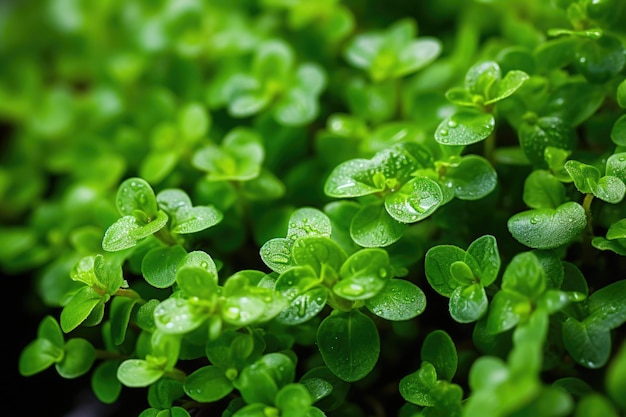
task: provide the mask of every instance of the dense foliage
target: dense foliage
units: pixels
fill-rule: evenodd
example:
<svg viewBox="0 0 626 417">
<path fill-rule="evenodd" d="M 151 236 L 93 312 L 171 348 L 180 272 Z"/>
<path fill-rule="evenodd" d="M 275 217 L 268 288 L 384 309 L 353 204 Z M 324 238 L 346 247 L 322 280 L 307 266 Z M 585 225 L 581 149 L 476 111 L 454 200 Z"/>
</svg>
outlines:
<svg viewBox="0 0 626 417">
<path fill-rule="evenodd" d="M 46 375 L 84 382 L 100 403 L 116 406 L 114 415 L 259 417 L 380 416 L 546 417 L 621 416 L 626 412 L 626 264 L 626 4 L 620 0 L 452 0 L 421 2 L 346 0 L 43 0 L 0 3 L 0 125 L 3 136 L 0 173 L 0 267 L 11 278 L 34 283 L 24 314 L 38 315 L 38 327 L 19 329 L 29 337 L 15 361 L 22 379 L 33 381 Z M 61 390 L 53 401 L 68 402 L 76 393 Z"/>
</svg>

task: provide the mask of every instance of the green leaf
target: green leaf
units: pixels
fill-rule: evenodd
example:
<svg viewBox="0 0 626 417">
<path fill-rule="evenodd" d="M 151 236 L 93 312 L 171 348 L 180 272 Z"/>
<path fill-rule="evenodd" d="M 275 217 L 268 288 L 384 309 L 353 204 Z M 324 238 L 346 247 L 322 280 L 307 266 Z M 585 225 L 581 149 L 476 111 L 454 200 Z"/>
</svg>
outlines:
<svg viewBox="0 0 626 417">
<path fill-rule="evenodd" d="M 608 329 L 615 329 L 622 325 L 626 320 L 626 307 L 623 302 L 626 292 L 626 280 L 619 280 L 608 285 L 596 291 L 589 296 L 587 306 L 589 315 L 585 320 L 585 324 Z"/>
<path fill-rule="evenodd" d="M 164 370 L 153 366 L 150 362 L 140 359 L 129 359 L 121 363 L 117 372 L 117 377 L 122 384 L 128 387 L 146 387 L 151 385 L 162 377 L 164 373 Z"/>
<path fill-rule="evenodd" d="M 166 226 L 168 219 L 167 215 L 162 211 L 158 211 L 156 218 L 144 225 L 140 224 L 135 216 L 125 216 L 119 219 L 107 229 L 103 238 L 102 246 L 105 251 L 112 252 L 119 251 L 136 246 L 138 241 L 146 237 L 151 235 Z"/>
<path fill-rule="evenodd" d="M 562 330 L 563 340 L 565 347 L 575 361 L 580 364 L 588 368 L 595 369 L 603 367 L 609 359 L 611 348 L 611 337 L 610 330 L 605 328 L 592 325 L 588 325 L 573 318 L 569 317 L 563 324 Z"/>
<path fill-rule="evenodd" d="M 496 188 L 497 182 L 497 173 L 491 164 L 485 159 L 476 155 L 469 155 L 462 157 L 459 165 L 447 167 L 444 177 L 444 185 L 452 189 L 454 193 L 454 196 L 462 200 L 475 200 L 480 199 L 491 193 Z"/>
<path fill-rule="evenodd" d="M 57 362 L 55 366 L 57 371 L 62 378 L 71 379 L 79 377 L 89 372 L 96 359 L 96 350 L 90 342 L 85 339 L 79 338 L 75 338 L 68 340 L 64 347 L 65 353 L 62 360 Z"/>
<path fill-rule="evenodd" d="M 603 200 L 614 204 L 619 202 L 623 199 L 626 192 L 626 186 L 623 181 L 616 177 L 607 175 L 601 177 L 600 171 L 593 166 L 581 163 L 574 160 L 570 160 L 565 164 L 565 168 L 572 178 L 577 189 L 582 193 L 586 194 L 591 193 Z"/>
<path fill-rule="evenodd" d="M 550 95 L 542 113 L 554 117 L 558 117 L 573 126 L 577 126 L 589 119 L 600 107 L 605 99 L 605 95 L 604 89 L 599 86 L 582 81 L 571 81 L 563 84 L 556 88 Z"/>
<path fill-rule="evenodd" d="M 281 98 L 276 104 L 273 109 L 273 113 L 274 117 L 278 123 L 284 126 L 292 126 L 296 127 L 306 125 L 316 118 L 319 112 L 319 106 L 316 97 L 312 97 L 308 91 L 300 88 L 292 88 L 285 94 Z"/>
<path fill-rule="evenodd" d="M 61 313 L 60 320 L 61 327 L 65 333 L 67 333 L 73 330 L 86 320 L 95 309 L 102 303 L 104 303 L 103 297 L 90 287 L 81 287 L 71 298 L 67 304 L 64 307 Z"/>
<path fill-rule="evenodd" d="M 123 297 L 116 296 L 112 300 L 109 307 L 109 313 L 111 325 L 111 334 L 113 342 L 117 345 L 120 345 L 124 342 L 130 321 L 132 312 L 135 305 L 141 301 L 137 298 Z"/>
<path fill-rule="evenodd" d="M 202 314 L 186 299 L 169 297 L 157 305 L 154 311 L 154 319 L 156 326 L 161 332 L 169 334 L 183 334 L 191 332 L 200 326 L 208 317 Z"/>
<path fill-rule="evenodd" d="M 471 93 L 476 95 L 480 95 L 486 98 L 491 96 L 490 91 L 501 81 L 501 71 L 499 65 L 494 61 L 486 61 L 484 62 L 480 62 L 472 66 L 467 72 L 465 76 L 464 83 L 465 88 Z"/>
<path fill-rule="evenodd" d="M 585 396 L 579 401 L 574 417 L 618 417 L 618 414 L 609 400 L 603 395 L 596 393 L 592 393 Z"/>
<path fill-rule="evenodd" d="M 459 282 L 454 277 L 451 272 L 450 267 L 454 262 L 460 261 L 464 261 L 466 254 L 464 250 L 452 245 L 437 245 L 428 250 L 425 256 L 425 271 L 427 279 L 433 289 L 443 296 L 450 297 L 455 289 L 459 286 Z"/>
<path fill-rule="evenodd" d="M 576 133 L 572 126 L 560 118 L 551 116 L 549 117 L 540 117 L 533 123 L 525 122 L 520 125 L 518 132 L 519 141 L 525 154 L 532 164 L 540 167 L 544 167 L 546 163 L 544 157 L 544 153 L 547 147 L 553 147 L 563 149 L 567 151 L 574 149 L 577 138 Z"/>
<path fill-rule="evenodd" d="M 293 240 L 282 238 L 274 238 L 264 243 L 260 250 L 260 256 L 264 263 L 271 269 L 276 272 L 281 273 L 296 265 L 291 255 Z"/>
<path fill-rule="evenodd" d="M 279 389 L 293 381 L 295 376 L 295 366 L 290 357 L 283 353 L 273 352 L 265 355 L 250 365 L 244 368 L 235 382 L 235 386 L 240 392 L 244 400 L 249 403 L 254 403 L 258 402 L 266 404 L 273 404 Z"/>
<path fill-rule="evenodd" d="M 155 248 L 146 253 L 142 261 L 141 268 L 142 275 L 149 284 L 157 288 L 166 288 L 171 286 L 176 280 L 176 274 L 180 261 L 186 257 L 187 253 L 183 247 L 179 245 L 162 248 Z"/>
<path fill-rule="evenodd" d="M 626 181 L 626 152 L 619 152 L 612 155 L 607 159 L 606 164 L 605 174 L 608 176 L 613 176 L 618 178 L 623 181 Z"/>
<path fill-rule="evenodd" d="M 507 225 L 509 231 L 518 242 L 530 247 L 540 249 L 549 249 L 558 247 L 572 242 L 577 239 L 580 234 L 585 229 L 587 222 L 586 214 L 582 206 L 575 202 L 567 202 L 554 209 L 538 209 L 521 212 L 514 215 L 508 220 Z"/>
<path fill-rule="evenodd" d="M 471 243 L 468 248 L 464 259 L 465 263 L 471 265 L 472 263 L 467 257 L 471 257 L 477 264 L 479 271 L 474 271 L 476 275 L 480 278 L 481 285 L 485 287 L 491 285 L 496 279 L 498 275 L 501 263 L 500 256 L 498 251 L 497 242 L 494 236 L 490 235 L 485 235 L 478 238 Z"/>
<path fill-rule="evenodd" d="M 122 385 L 117 378 L 116 374 L 120 361 L 118 360 L 105 360 L 98 365 L 94 370 L 91 379 L 91 386 L 96 397 L 102 402 L 106 404 L 113 404 L 118 400 L 122 389 Z"/>
<path fill-rule="evenodd" d="M 489 99 L 483 103 L 486 105 L 492 104 L 505 99 L 515 93 L 530 76 L 523 71 L 517 70 L 511 70 L 506 73 L 504 78 L 498 83 L 495 92 L 491 95 L 485 96 Z"/>
<path fill-rule="evenodd" d="M 287 239 L 295 240 L 301 237 L 308 236 L 321 236 L 330 237 L 332 232 L 331 222 L 327 215 L 315 208 L 309 207 L 303 207 L 294 211 L 290 217 L 288 226 Z"/>
<path fill-rule="evenodd" d="M 337 312 L 325 318 L 318 327 L 317 334 L 317 344 L 325 364 L 336 376 L 345 381 L 350 382 L 358 381 L 370 373 L 377 363 L 380 350 L 380 341 L 377 328 L 370 318 L 357 310 L 346 312 Z"/>
<path fill-rule="evenodd" d="M 493 335 L 501 333 L 513 328 L 522 320 L 527 318 L 531 311 L 532 306 L 528 298 L 521 294 L 512 291 L 500 290 L 495 295 L 491 301 L 487 318 L 487 331 Z"/>
<path fill-rule="evenodd" d="M 490 113 L 485 113 L 481 111 L 468 109 L 458 111 L 445 119 L 439 124 L 435 132 L 435 139 L 439 144 L 448 145 L 464 146 L 479 142 L 487 138 L 495 130 L 495 117 Z"/>
<path fill-rule="evenodd" d="M 281 416 L 288 417 L 305 417 L 309 408 L 312 404 L 312 399 L 306 387 L 298 383 L 293 383 L 282 387 L 276 396 L 275 401 L 276 406 L 281 410 Z"/>
<path fill-rule="evenodd" d="M 456 348 L 454 343 L 450 336 L 443 330 L 436 330 L 429 333 L 424 340 L 421 350 L 421 357 L 422 361 L 432 364 L 436 370 L 437 378 L 449 381 L 452 380 L 456 372 L 458 364 L 458 358 Z"/>
<path fill-rule="evenodd" d="M 625 79 L 618 85 L 617 92 L 617 100 L 618 104 L 621 108 L 626 109 L 626 79 Z"/>
<path fill-rule="evenodd" d="M 45 370 L 54 364 L 62 360 L 64 353 L 63 346 L 59 347 L 52 344 L 49 340 L 42 338 L 38 338 L 27 345 L 20 353 L 18 367 L 19 365 L 19 371 L 22 376 L 32 376 Z"/>
<path fill-rule="evenodd" d="M 206 269 L 199 266 L 186 265 L 179 268 L 177 271 L 175 279 L 179 287 L 184 293 L 190 297 L 197 297 L 204 300 L 210 300 L 218 294 L 218 279 L 217 275 Z"/>
<path fill-rule="evenodd" d="M 119 211 L 122 216 L 130 216 L 136 211 L 141 211 L 145 213 L 148 218 L 154 218 L 157 214 L 157 207 L 156 198 L 153 189 L 146 181 L 141 178 L 134 177 L 127 179 L 120 184 L 116 197 L 116 205 Z"/>
<path fill-rule="evenodd" d="M 533 252 L 523 252 L 514 256 L 503 273 L 501 289 L 519 293 L 532 300 L 537 300 L 543 294 L 547 287 L 547 284 L 544 270 L 537 257 Z"/>
<path fill-rule="evenodd" d="M 440 54 L 442 50 L 442 44 L 437 38 L 431 37 L 422 37 L 405 45 L 402 49 L 398 51 L 398 62 L 392 73 L 394 78 L 398 78 L 415 72 L 425 67 L 435 60 Z"/>
<path fill-rule="evenodd" d="M 626 410 L 626 399 L 623 395 L 626 390 L 626 344 L 623 344 L 610 363 L 605 376 L 605 383 L 606 389 L 610 397 L 622 410 Z"/>
<path fill-rule="evenodd" d="M 435 367 L 428 362 L 424 361 L 421 365 L 420 369 L 402 378 L 399 384 L 399 390 L 402 397 L 410 403 L 426 407 L 431 407 L 435 405 L 435 402 L 431 395 L 431 393 L 437 382 L 437 373 Z"/>
<path fill-rule="evenodd" d="M 186 105 L 178 111 L 178 126 L 184 137 L 191 142 L 195 142 L 205 136 L 208 131 L 211 124 L 211 116 L 203 107 L 200 103 L 196 102 L 186 103 Z"/>
<path fill-rule="evenodd" d="M 622 115 L 614 124 L 611 131 L 610 136 L 613 143 L 619 146 L 626 146 L 626 115 Z"/>
<path fill-rule="evenodd" d="M 337 295 L 350 300 L 365 300 L 371 298 L 381 291 L 392 274 L 392 271 L 388 254 L 386 250 L 375 248 L 369 248 L 360 250 L 349 257 L 343 264 L 339 272 L 341 278 L 339 282 L 334 285 L 333 290 Z"/>
<path fill-rule="evenodd" d="M 576 59 L 574 62 L 577 69 L 590 83 L 603 83 L 608 81 L 613 77 L 620 73 L 626 62 L 626 58 L 625 49 L 620 40 L 610 35 L 605 35 L 598 39 L 584 39 L 579 42 L 576 52 Z"/>
<path fill-rule="evenodd" d="M 565 186 L 553 175 L 549 172 L 545 170 L 536 169 L 527 177 L 524 184 L 523 199 L 525 204 L 531 208 L 536 209 L 555 209 L 565 202 L 566 196 Z"/>
<path fill-rule="evenodd" d="M 478 320 L 487 312 L 488 304 L 487 296 L 482 285 L 478 283 L 467 285 L 460 285 L 453 291 L 450 297 L 449 306 L 451 317 L 456 321 L 460 323 L 470 323 Z"/>
<path fill-rule="evenodd" d="M 396 220 L 403 223 L 411 223 L 422 220 L 432 214 L 443 202 L 443 196 L 441 188 L 437 182 L 431 179 L 424 177 L 419 177 L 411 180 L 405 184 L 398 190 L 388 195 L 385 199 L 385 208 L 390 215 Z"/>
<path fill-rule="evenodd" d="M 218 401 L 228 395 L 234 388 L 231 380 L 227 378 L 223 370 L 217 366 L 209 365 L 197 369 L 185 378 L 184 385 L 184 391 L 189 397 L 196 401 L 207 403 Z"/>
<path fill-rule="evenodd" d="M 390 279 L 382 290 L 373 297 L 365 300 L 365 305 L 367 309 L 376 315 L 386 320 L 397 321 L 409 320 L 421 314 L 424 310 L 426 306 L 426 298 L 422 290 L 416 285 L 406 280 L 398 279 Z"/>
<path fill-rule="evenodd" d="M 332 268 L 334 271 L 338 271 L 346 259 L 346 254 L 342 248 L 328 237 L 320 236 L 307 236 L 299 239 L 295 242 L 292 248 L 292 255 L 296 264 L 300 266 L 310 266 L 320 277 L 323 266 Z"/>
<path fill-rule="evenodd" d="M 257 132 L 249 128 L 237 127 L 228 132 L 222 142 L 221 146 L 209 145 L 200 149 L 193 155 L 192 164 L 197 168 L 208 173 L 208 179 L 212 181 L 222 181 L 227 180 L 244 181 L 252 179 L 259 175 L 265 155 L 262 139 Z"/>
<path fill-rule="evenodd" d="M 358 212 L 354 216 L 350 225 L 350 234 L 353 240 L 359 245 L 365 247 L 385 247 L 390 245 L 399 240 L 408 226 L 392 218 L 382 203 L 375 203 L 362 206 Z"/>
<path fill-rule="evenodd" d="M 223 218 L 223 214 L 213 206 L 199 206 L 193 207 L 187 193 L 180 189 L 166 189 L 158 193 L 156 197 L 158 205 L 168 214 L 172 221 L 172 232 L 181 234 L 194 233 L 210 227 L 220 222 Z"/>
</svg>

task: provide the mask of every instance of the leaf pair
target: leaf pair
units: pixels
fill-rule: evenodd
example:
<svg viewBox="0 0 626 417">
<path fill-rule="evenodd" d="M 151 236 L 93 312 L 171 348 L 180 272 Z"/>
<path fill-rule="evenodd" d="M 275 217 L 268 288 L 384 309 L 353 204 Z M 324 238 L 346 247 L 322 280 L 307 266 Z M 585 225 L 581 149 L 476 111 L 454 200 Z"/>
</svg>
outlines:
<svg viewBox="0 0 626 417">
<path fill-rule="evenodd" d="M 441 330 L 436 330 L 426 336 L 421 349 L 421 364 L 420 369 L 402 378 L 399 384 L 399 392 L 406 401 L 424 407 L 424 415 L 460 415 L 463 391 L 460 386 L 451 382 L 457 370 L 458 360 L 456 348 L 453 341 L 447 333 Z"/>
<path fill-rule="evenodd" d="M 279 124 L 286 126 L 302 126 L 312 121 L 319 113 L 318 97 L 326 86 L 326 75 L 324 71 L 319 65 L 312 63 L 307 63 L 296 65 L 294 52 L 289 44 L 280 39 L 271 39 L 263 42 L 256 48 L 249 71 L 232 74 L 229 79 L 223 87 L 224 100 L 228 105 L 228 110 L 231 116 L 239 118 L 251 116 L 269 110 Z"/>
<path fill-rule="evenodd" d="M 606 162 L 605 173 L 602 177 L 600 170 L 594 166 L 571 160 L 566 162 L 565 168 L 572 178 L 577 189 L 584 194 L 592 194 L 596 197 L 611 204 L 616 204 L 623 200 L 626 190 L 626 186 L 623 181 L 626 180 L 626 153 L 622 152 L 611 155 Z"/>
<path fill-rule="evenodd" d="M 529 77 L 525 72 L 518 70 L 509 70 L 503 78 L 499 64 L 494 61 L 485 61 L 474 65 L 467 72 L 464 79 L 464 86 L 451 88 L 446 93 L 447 99 L 461 108 L 440 123 L 435 132 L 435 139 L 439 144 L 448 145 L 464 146 L 479 142 L 487 138 L 494 130 L 496 121 L 491 109 L 493 105 L 513 95 Z"/>
<path fill-rule="evenodd" d="M 111 252 L 119 251 L 136 246 L 138 242 L 149 236 L 159 232 L 171 221 L 171 232 L 178 234 L 194 233 L 213 226 L 221 221 L 223 216 L 219 211 L 211 206 L 205 206 L 193 207 L 189 198 L 184 191 L 177 189 L 165 189 L 155 196 L 153 189 L 146 181 L 140 178 L 129 178 L 120 184 L 116 197 L 116 203 L 119 213 L 123 216 L 114 223 L 106 230 L 102 243 L 103 250 Z M 165 238 L 167 244 L 173 244 L 173 237 Z"/>
<path fill-rule="evenodd" d="M 442 48 L 441 43 L 437 38 L 425 37 L 415 39 L 417 30 L 415 21 L 406 19 L 395 23 L 384 31 L 366 33 L 358 35 L 350 42 L 344 52 L 345 59 L 355 67 L 367 71 L 370 77 L 375 83 L 392 78 L 399 78 L 415 72 L 433 62 L 440 55 Z"/>
<path fill-rule="evenodd" d="M 492 284 L 497 278 L 500 266 L 500 258 L 495 238 L 490 235 L 485 235 L 472 242 L 466 251 L 456 246 L 450 245 L 438 245 L 428 250 L 425 259 L 425 272 L 430 285 L 440 294 L 449 298 L 449 308 L 452 318 L 461 323 L 468 323 L 476 321 L 487 312 L 488 304 L 487 296 L 484 288 Z"/>
</svg>

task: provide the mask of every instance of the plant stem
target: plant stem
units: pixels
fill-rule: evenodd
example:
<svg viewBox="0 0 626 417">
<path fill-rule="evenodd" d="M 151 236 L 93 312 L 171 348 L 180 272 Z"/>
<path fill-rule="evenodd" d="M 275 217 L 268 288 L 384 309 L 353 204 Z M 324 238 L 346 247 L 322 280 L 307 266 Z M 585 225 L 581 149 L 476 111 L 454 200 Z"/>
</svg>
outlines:
<svg viewBox="0 0 626 417">
<path fill-rule="evenodd" d="M 583 206 L 587 220 L 586 228 L 583 232 L 583 253 L 581 258 L 582 264 L 594 263 L 593 254 L 591 250 L 592 246 L 591 242 L 594 236 L 593 227 L 593 219 L 591 209 L 591 204 L 595 196 L 591 192 L 585 195 L 582 206 Z"/>
</svg>

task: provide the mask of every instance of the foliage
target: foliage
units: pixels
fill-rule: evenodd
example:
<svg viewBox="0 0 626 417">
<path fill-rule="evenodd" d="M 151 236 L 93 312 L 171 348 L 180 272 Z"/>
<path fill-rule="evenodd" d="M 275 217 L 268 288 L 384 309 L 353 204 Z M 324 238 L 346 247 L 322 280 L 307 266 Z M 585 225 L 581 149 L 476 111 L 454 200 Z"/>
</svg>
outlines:
<svg viewBox="0 0 626 417">
<path fill-rule="evenodd" d="M 626 254 L 626 6 L 620 0 L 449 0 L 438 2 L 366 2 L 362 0 L 111 1 L 47 0 L 40 2 L 4 2 L 0 8 L 0 128 L 4 137 L 0 169 L 0 266 L 5 274 L 35 283 L 39 328 L 19 330 L 32 336 L 17 359 L 20 377 L 38 378 L 52 372 L 65 379 L 86 379 L 99 402 L 127 406 L 124 394 L 132 395 L 142 417 L 220 415 L 224 417 L 417 416 L 507 417 L 616 416 L 626 414 L 626 284 L 623 258 Z M 57 400 L 71 404 L 65 391 Z"/>
</svg>

